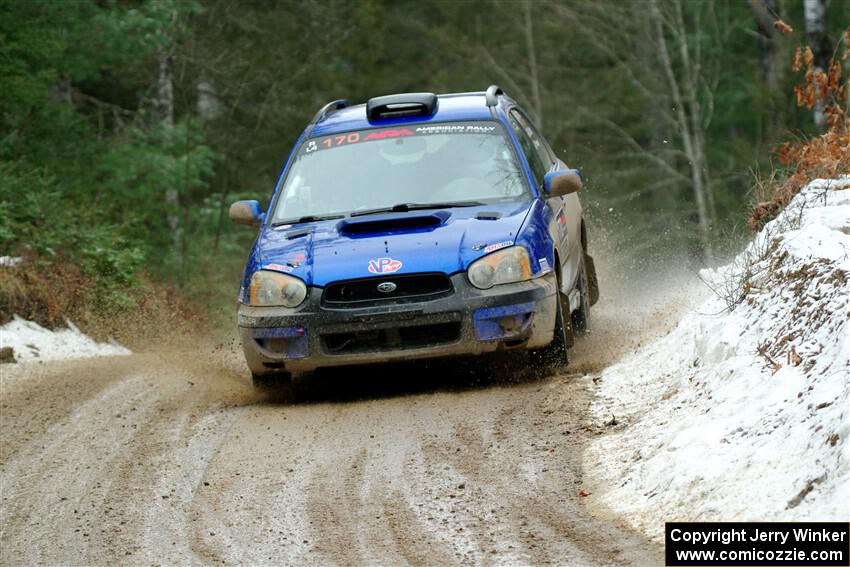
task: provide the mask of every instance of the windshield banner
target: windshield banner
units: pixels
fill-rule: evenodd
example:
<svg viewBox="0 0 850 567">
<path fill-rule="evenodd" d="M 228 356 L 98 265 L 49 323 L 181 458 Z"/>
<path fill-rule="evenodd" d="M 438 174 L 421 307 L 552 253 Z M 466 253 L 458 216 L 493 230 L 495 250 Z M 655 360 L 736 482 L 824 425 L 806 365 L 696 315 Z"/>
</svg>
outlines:
<svg viewBox="0 0 850 567">
<path fill-rule="evenodd" d="M 397 126 L 348 132 L 323 136 L 308 140 L 302 146 L 301 154 L 305 155 L 321 150 L 379 140 L 439 134 L 501 134 L 497 123 L 489 121 L 471 121 L 467 122 L 455 122 L 421 125 Z"/>
</svg>

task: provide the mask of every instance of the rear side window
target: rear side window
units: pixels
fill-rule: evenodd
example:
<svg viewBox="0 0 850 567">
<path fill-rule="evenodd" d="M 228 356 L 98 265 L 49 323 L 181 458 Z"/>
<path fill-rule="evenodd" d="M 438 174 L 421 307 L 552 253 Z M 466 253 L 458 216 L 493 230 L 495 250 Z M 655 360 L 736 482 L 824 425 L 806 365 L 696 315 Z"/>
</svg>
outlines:
<svg viewBox="0 0 850 567">
<path fill-rule="evenodd" d="M 516 109 L 512 109 L 509 114 L 511 125 L 518 137 L 521 146 L 525 154 L 536 180 L 538 184 L 542 184 L 545 175 L 553 166 L 553 162 L 544 142 L 528 120 Z"/>
</svg>

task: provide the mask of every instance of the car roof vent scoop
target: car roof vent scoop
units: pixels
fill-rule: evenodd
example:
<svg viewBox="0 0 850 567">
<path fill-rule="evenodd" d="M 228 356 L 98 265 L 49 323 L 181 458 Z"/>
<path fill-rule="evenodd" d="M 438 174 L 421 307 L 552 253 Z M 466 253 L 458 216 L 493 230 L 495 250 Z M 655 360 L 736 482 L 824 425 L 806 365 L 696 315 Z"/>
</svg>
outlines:
<svg viewBox="0 0 850 567">
<path fill-rule="evenodd" d="M 406 93 L 382 96 L 369 99 L 366 106 L 366 114 L 369 121 L 411 116 L 430 116 L 435 113 L 438 101 L 435 93 Z"/>
</svg>

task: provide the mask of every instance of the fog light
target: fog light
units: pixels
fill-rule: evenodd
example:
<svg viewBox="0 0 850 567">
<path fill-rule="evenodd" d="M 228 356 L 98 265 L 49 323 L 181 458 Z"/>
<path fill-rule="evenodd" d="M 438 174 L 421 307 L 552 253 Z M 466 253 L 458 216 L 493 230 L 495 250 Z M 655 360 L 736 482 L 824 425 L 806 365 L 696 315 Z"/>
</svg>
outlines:
<svg viewBox="0 0 850 567">
<path fill-rule="evenodd" d="M 304 326 L 291 326 L 289 327 L 256 328 L 252 330 L 252 335 L 258 346 L 266 351 L 275 355 L 279 355 L 284 359 L 305 358 L 309 354 L 308 331 Z"/>
<path fill-rule="evenodd" d="M 498 320 L 498 324 L 502 331 L 508 334 L 512 333 L 518 330 L 522 327 L 524 317 L 520 316 L 506 316 L 508 317 L 503 317 Z"/>
<path fill-rule="evenodd" d="M 511 340 L 524 337 L 529 333 L 534 314 L 535 303 L 530 302 L 522 304 L 478 309 L 474 311 L 472 317 L 475 336 L 477 340 Z"/>
<path fill-rule="evenodd" d="M 265 348 L 273 352 L 282 353 L 286 351 L 290 342 L 289 339 L 281 338 L 272 338 L 263 340 Z"/>
</svg>

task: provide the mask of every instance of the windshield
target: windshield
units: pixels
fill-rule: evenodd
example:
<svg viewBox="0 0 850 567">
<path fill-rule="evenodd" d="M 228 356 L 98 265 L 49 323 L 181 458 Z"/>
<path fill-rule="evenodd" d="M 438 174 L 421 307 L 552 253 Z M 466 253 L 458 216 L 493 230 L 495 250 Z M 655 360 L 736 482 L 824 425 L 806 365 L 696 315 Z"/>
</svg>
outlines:
<svg viewBox="0 0 850 567">
<path fill-rule="evenodd" d="M 421 205 L 445 203 L 513 199 L 528 193 L 502 125 L 495 122 L 477 121 L 404 126 L 343 133 L 310 139 L 303 144 L 287 176 L 271 222 L 276 222 L 386 208 L 403 203 Z"/>
</svg>

